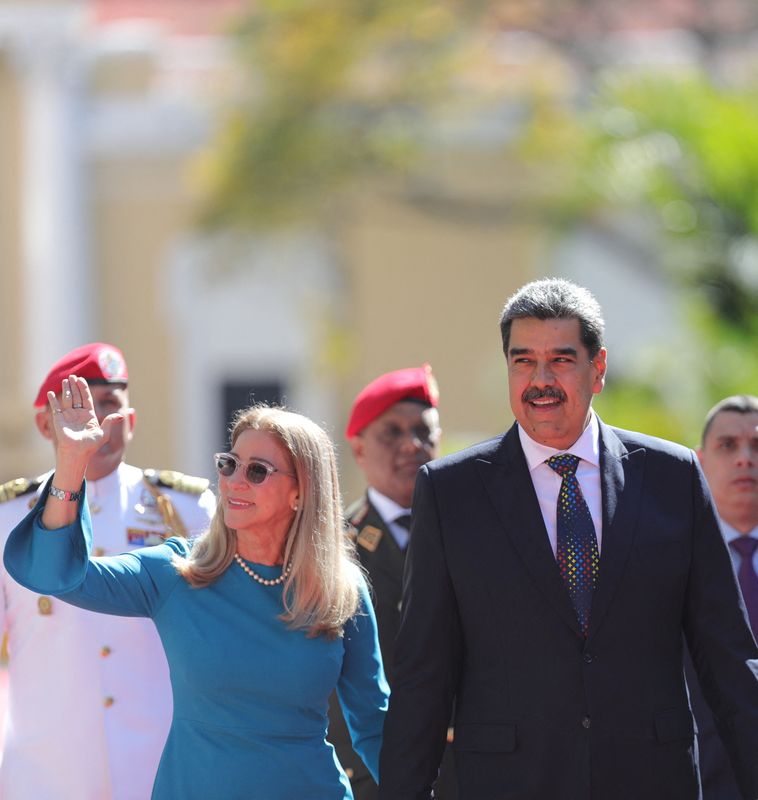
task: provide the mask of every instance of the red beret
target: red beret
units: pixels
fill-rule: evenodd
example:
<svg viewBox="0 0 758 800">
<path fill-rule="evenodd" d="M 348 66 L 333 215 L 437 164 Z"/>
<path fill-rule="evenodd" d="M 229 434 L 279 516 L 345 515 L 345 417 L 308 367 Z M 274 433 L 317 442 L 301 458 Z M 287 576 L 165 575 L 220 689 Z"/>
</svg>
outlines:
<svg viewBox="0 0 758 800">
<path fill-rule="evenodd" d="M 43 381 L 34 404 L 38 409 L 47 406 L 47 392 L 53 390 L 56 394 L 60 392 L 62 380 L 72 374 L 86 379 L 91 383 L 117 383 L 126 384 L 128 380 L 127 366 L 122 352 L 114 346 L 104 343 L 91 343 L 72 350 L 54 364 Z"/>
<path fill-rule="evenodd" d="M 435 408 L 438 403 L 438 388 L 429 364 L 423 366 L 398 370 L 383 374 L 364 387 L 355 399 L 346 429 L 346 437 L 349 439 L 361 432 L 365 427 L 394 404 L 403 400 L 417 400 Z"/>
</svg>

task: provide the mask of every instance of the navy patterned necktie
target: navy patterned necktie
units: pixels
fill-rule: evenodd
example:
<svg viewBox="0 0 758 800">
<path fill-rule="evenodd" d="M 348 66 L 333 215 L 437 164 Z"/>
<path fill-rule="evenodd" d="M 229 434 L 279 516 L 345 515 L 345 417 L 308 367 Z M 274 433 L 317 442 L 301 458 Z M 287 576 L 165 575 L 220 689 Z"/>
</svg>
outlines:
<svg viewBox="0 0 758 800">
<path fill-rule="evenodd" d="M 575 474 L 580 458 L 571 454 L 561 454 L 549 458 L 545 463 L 561 476 L 562 480 L 557 505 L 557 542 L 556 557 L 560 572 L 576 612 L 582 633 L 586 637 L 588 633 L 591 603 L 599 568 L 599 554 L 595 529 L 588 507 Z"/>
<path fill-rule="evenodd" d="M 754 555 L 758 545 L 758 539 L 747 536 L 741 536 L 730 541 L 728 545 L 740 555 L 740 562 L 737 574 L 738 580 L 747 610 L 753 634 L 758 638 L 758 578 L 754 566 Z"/>
</svg>

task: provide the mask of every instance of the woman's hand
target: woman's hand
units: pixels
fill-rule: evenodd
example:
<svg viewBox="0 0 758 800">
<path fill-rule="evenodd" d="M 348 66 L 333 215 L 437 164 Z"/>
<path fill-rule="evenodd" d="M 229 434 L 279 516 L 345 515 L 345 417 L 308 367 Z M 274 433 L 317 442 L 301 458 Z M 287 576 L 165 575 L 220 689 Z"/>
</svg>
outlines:
<svg viewBox="0 0 758 800">
<path fill-rule="evenodd" d="M 94 410 L 93 400 L 86 380 L 72 375 L 62 381 L 60 401 L 53 392 L 48 392 L 48 401 L 52 412 L 53 432 L 56 454 L 56 465 L 52 485 L 65 492 L 75 493 L 81 490 L 89 459 L 110 436 L 113 424 L 124 420 L 121 413 L 110 414 L 99 422 Z M 42 525 L 50 530 L 72 524 L 77 515 L 78 503 L 48 495 L 42 517 Z"/>
<path fill-rule="evenodd" d="M 124 417 L 120 414 L 111 414 L 99 423 L 95 412 L 91 394 L 86 380 L 73 375 L 62 381 L 60 401 L 52 391 L 48 392 L 48 401 L 51 407 L 57 463 L 75 464 L 80 463 L 86 464 L 91 456 L 108 439 L 112 425 Z"/>
</svg>

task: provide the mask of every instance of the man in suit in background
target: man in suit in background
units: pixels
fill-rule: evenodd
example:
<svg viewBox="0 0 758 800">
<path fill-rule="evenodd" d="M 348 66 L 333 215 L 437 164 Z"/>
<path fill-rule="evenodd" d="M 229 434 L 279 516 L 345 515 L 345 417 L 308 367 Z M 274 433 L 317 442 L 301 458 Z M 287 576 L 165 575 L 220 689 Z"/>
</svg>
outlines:
<svg viewBox="0 0 758 800">
<path fill-rule="evenodd" d="M 366 478 L 367 492 L 346 510 L 346 518 L 356 541 L 358 556 L 368 575 L 376 612 L 380 644 L 387 679 L 391 687 L 395 637 L 399 626 L 403 568 L 409 533 L 410 509 L 418 468 L 437 456 L 440 437 L 437 385 L 429 365 L 402 369 L 383 374 L 364 387 L 354 400 L 345 434 L 356 462 Z M 329 740 L 334 744 L 341 762 L 350 776 L 356 800 L 373 800 L 379 794 L 376 785 L 360 759 L 352 750 L 348 733 L 336 703 L 331 703 Z M 445 774 L 436 785 L 437 796 L 443 800 L 455 797 L 452 777 Z"/>
<path fill-rule="evenodd" d="M 606 378 L 604 325 L 599 305 L 588 291 L 565 280 L 549 279 L 529 283 L 507 301 L 500 321 L 515 423 L 507 434 L 421 467 L 417 480 L 392 691 L 380 763 L 381 800 L 429 800 L 455 696 L 455 762 L 461 800 L 697 800 L 699 792 L 693 725 L 682 668 L 684 632 L 707 699 L 716 716 L 745 799 L 758 799 L 758 650 L 750 632 L 728 552 L 695 453 L 672 443 L 605 425 L 590 407 Z"/>
<path fill-rule="evenodd" d="M 697 454 L 714 500 L 724 536 L 727 542 L 749 616 L 754 637 L 758 637 L 758 396 L 738 395 L 724 398 L 707 413 Z M 689 658 L 685 662 L 693 712 L 697 723 L 699 757 L 704 800 L 739 800 L 740 794 L 734 774 L 716 728 L 713 717 L 706 704 Z"/>
</svg>

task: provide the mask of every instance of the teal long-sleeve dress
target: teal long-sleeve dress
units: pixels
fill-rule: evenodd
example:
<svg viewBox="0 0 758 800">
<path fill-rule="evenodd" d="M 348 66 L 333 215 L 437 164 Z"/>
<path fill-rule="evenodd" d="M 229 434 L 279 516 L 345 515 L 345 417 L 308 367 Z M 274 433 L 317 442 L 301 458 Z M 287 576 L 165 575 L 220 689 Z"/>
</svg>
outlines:
<svg viewBox="0 0 758 800">
<path fill-rule="evenodd" d="M 309 637 L 302 631 L 292 630 L 278 618 L 283 611 L 281 586 L 265 586 L 253 580 L 234 562 L 209 588 L 193 588 L 177 573 L 172 563 L 173 554 L 187 555 L 192 544 L 179 537 L 116 557 L 90 558 L 91 524 L 86 501 L 81 501 L 78 518 L 72 525 L 53 531 L 43 529 L 40 519 L 47 488 L 37 505 L 10 535 L 3 556 L 8 573 L 23 586 L 93 611 L 124 616 L 143 616 L 153 619 L 163 643 L 170 668 L 174 707 L 172 724 L 157 773 L 152 798 L 162 800 L 351 800 L 350 784 L 326 739 L 328 697 L 336 686 L 356 748 L 376 780 L 382 727 L 389 692 L 383 673 L 373 609 L 363 580 L 359 613 L 346 624 L 343 638 Z M 280 576 L 282 568 L 250 563 L 258 574 L 268 579 Z"/>
</svg>

